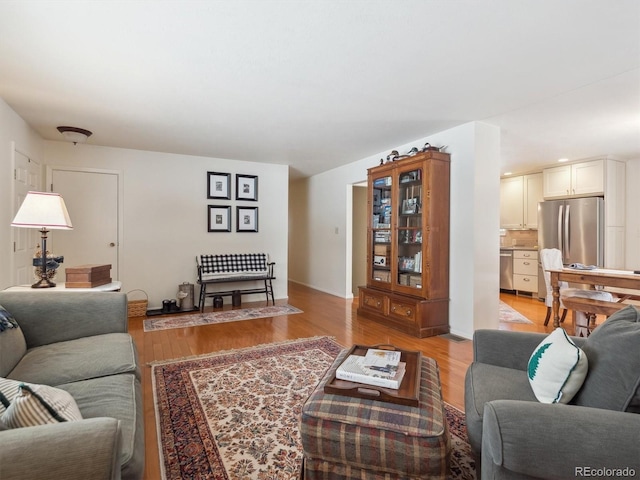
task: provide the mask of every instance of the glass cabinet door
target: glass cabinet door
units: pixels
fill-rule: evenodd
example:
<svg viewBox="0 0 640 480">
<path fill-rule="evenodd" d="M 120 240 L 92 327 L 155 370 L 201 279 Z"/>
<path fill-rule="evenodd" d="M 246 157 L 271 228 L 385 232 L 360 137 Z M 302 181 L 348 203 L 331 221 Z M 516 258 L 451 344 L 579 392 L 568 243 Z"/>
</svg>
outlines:
<svg viewBox="0 0 640 480">
<path fill-rule="evenodd" d="M 387 283 L 391 283 L 391 270 L 390 266 L 391 256 L 391 247 L 392 197 L 391 193 L 392 185 L 392 176 L 385 176 L 378 178 L 374 178 L 372 182 L 372 240 L 372 263 L 370 271 L 372 272 L 372 280 L 379 282 Z"/>
<path fill-rule="evenodd" d="M 398 178 L 398 199 L 397 206 L 398 210 L 397 233 L 396 237 L 397 245 L 397 284 L 404 287 L 422 289 L 422 236 L 423 232 L 422 217 L 423 196 L 422 179 L 422 168 L 417 168 L 412 170 L 400 171 Z"/>
</svg>

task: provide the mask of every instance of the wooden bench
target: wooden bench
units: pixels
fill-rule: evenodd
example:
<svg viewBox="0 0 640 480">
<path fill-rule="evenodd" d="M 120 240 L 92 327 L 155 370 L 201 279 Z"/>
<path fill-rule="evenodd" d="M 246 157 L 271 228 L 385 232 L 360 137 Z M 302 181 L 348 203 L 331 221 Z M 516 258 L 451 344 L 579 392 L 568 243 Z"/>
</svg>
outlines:
<svg viewBox="0 0 640 480">
<path fill-rule="evenodd" d="M 201 285 L 199 300 L 199 310 L 203 311 L 207 297 L 230 296 L 237 293 L 244 294 L 265 293 L 268 305 L 270 296 L 273 304 L 275 304 L 272 282 L 275 278 L 273 272 L 275 262 L 269 262 L 267 254 L 261 253 L 246 253 L 244 254 L 224 254 L 202 255 L 196 257 L 198 278 L 197 282 Z M 240 289 L 236 288 L 222 291 L 209 291 L 208 287 L 212 285 L 242 282 L 263 282 L 263 286 Z"/>
<path fill-rule="evenodd" d="M 575 335 L 581 336 L 581 332 L 585 332 L 587 337 L 596 326 L 595 321 L 596 315 L 603 315 L 608 317 L 620 310 L 624 308 L 628 305 L 618 301 L 614 302 L 574 296 L 562 297 L 562 302 L 567 309 L 573 310 L 573 324 L 575 331 Z M 583 325 L 577 323 L 577 312 L 584 312 L 587 324 Z"/>
</svg>

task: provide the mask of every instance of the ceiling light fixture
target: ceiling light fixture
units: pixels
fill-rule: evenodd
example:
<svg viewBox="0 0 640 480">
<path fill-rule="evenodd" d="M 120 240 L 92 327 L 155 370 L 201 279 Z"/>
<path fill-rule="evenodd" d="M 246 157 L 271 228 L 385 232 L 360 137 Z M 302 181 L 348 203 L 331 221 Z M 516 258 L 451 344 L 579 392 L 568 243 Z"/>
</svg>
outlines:
<svg viewBox="0 0 640 480">
<path fill-rule="evenodd" d="M 78 142 L 83 143 L 92 135 L 92 132 L 88 130 L 80 128 L 67 126 L 58 126 L 57 129 L 67 140 L 73 142 L 75 146 Z"/>
<path fill-rule="evenodd" d="M 562 158 L 558 159 L 558 162 L 563 163 L 568 161 L 568 158 Z"/>
</svg>

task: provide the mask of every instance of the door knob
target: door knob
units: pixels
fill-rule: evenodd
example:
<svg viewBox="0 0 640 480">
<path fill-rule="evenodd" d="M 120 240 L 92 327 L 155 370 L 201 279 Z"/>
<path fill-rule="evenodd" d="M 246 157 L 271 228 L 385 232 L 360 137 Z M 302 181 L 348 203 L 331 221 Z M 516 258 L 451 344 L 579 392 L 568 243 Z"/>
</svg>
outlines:
<svg viewBox="0 0 640 480">
<path fill-rule="evenodd" d="M 115 247 L 116 244 L 113 242 L 112 242 L 108 245 L 111 247 Z"/>
</svg>

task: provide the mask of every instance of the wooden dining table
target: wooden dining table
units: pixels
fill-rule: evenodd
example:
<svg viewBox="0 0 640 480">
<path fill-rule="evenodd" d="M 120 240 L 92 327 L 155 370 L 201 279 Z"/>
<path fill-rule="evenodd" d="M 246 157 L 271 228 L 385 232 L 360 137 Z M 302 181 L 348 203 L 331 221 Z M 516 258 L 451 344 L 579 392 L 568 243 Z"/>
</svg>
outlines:
<svg viewBox="0 0 640 480">
<path fill-rule="evenodd" d="M 592 285 L 594 288 L 599 287 L 611 287 L 611 289 L 633 290 L 633 293 L 614 291 L 617 298 L 617 304 L 628 300 L 636 300 L 640 299 L 640 274 L 636 274 L 632 271 L 624 270 L 600 269 L 586 270 L 567 268 L 561 269 L 549 269 L 553 300 L 552 304 L 553 320 L 553 325 L 556 329 L 560 324 L 559 310 L 560 308 L 560 282 L 565 281 L 570 283 Z"/>
</svg>

